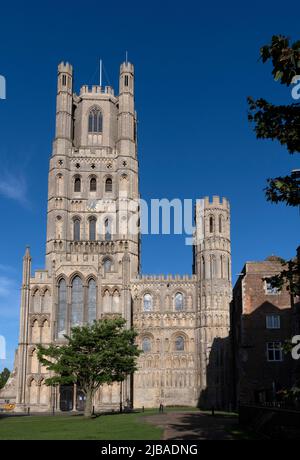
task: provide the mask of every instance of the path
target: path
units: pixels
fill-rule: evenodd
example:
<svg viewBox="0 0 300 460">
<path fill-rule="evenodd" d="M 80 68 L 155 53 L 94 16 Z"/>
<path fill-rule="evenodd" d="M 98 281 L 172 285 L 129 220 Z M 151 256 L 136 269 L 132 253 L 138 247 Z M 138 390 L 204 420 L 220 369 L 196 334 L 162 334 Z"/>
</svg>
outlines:
<svg viewBox="0 0 300 460">
<path fill-rule="evenodd" d="M 217 415 L 213 416 L 209 414 L 200 412 L 171 412 L 167 413 L 142 417 L 147 422 L 164 428 L 163 440 L 167 440 L 232 440 L 236 438 L 229 432 L 237 426 L 237 417 L 230 415 Z"/>
</svg>

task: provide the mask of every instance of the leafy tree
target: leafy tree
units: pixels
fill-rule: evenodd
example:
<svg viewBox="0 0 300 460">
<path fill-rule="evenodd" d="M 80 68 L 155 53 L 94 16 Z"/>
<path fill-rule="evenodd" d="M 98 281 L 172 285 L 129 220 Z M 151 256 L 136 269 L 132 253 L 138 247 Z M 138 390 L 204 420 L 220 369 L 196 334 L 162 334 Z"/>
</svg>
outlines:
<svg viewBox="0 0 300 460">
<path fill-rule="evenodd" d="M 300 153 L 300 103 L 294 103 L 287 105 L 274 105 L 262 98 L 255 100 L 251 97 L 248 97 L 249 110 L 248 117 L 249 121 L 254 123 L 254 128 L 257 138 L 275 140 L 279 141 L 281 145 L 285 145 L 290 154 Z M 291 85 L 295 76 L 300 75 L 300 41 L 295 42 L 290 45 L 289 38 L 280 35 L 272 37 L 271 44 L 263 46 L 260 50 L 260 57 L 264 63 L 272 59 L 273 68 L 272 72 L 274 79 L 282 84 L 289 86 Z M 300 205 L 300 186 L 299 179 L 292 174 L 268 179 L 268 187 L 265 189 L 267 200 L 277 203 L 284 202 L 290 206 L 296 206 Z"/>
<path fill-rule="evenodd" d="M 300 153 L 300 103 L 294 103 L 287 105 L 274 105 L 262 98 L 255 100 L 251 97 L 248 97 L 248 101 L 249 109 L 248 118 L 250 122 L 254 123 L 254 129 L 257 138 L 275 140 L 279 141 L 281 145 L 285 146 L 290 154 Z M 282 84 L 289 86 L 293 83 L 293 79 L 298 75 L 300 76 L 300 40 L 290 44 L 289 38 L 279 35 L 274 35 L 270 44 L 261 47 L 260 54 L 263 64 L 271 59 L 273 68 L 272 72 L 274 79 Z M 268 185 L 265 190 L 267 200 L 275 203 L 284 202 L 289 206 L 300 206 L 300 179 L 297 174 L 291 173 L 290 175 L 274 177 L 267 180 Z M 284 268 L 281 273 L 268 279 L 272 286 L 281 289 L 286 285 L 291 295 L 292 305 L 294 296 L 298 296 L 300 292 L 300 256 L 294 260 L 283 261 Z"/>
<path fill-rule="evenodd" d="M 137 334 L 136 330 L 124 328 L 126 321 L 121 318 L 98 320 L 91 325 L 87 325 L 72 328 L 70 336 L 65 336 L 67 343 L 62 345 L 38 346 L 38 357 L 41 363 L 55 375 L 45 380 L 47 385 L 68 384 L 77 383 L 82 390 L 86 397 L 85 416 L 91 416 L 93 398 L 96 391 L 101 385 L 122 381 L 136 370 L 136 359 L 140 353 L 135 342 Z"/>
<path fill-rule="evenodd" d="M 2 372 L 0 374 L 0 389 L 2 389 L 5 385 L 10 376 L 10 372 L 9 369 L 5 368 L 4 368 Z"/>
</svg>

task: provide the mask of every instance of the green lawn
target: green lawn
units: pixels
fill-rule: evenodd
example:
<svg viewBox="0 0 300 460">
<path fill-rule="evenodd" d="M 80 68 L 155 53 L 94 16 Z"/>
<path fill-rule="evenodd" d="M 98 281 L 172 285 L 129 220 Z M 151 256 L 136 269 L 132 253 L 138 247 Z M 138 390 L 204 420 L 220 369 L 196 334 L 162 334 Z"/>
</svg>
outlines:
<svg viewBox="0 0 300 460">
<path fill-rule="evenodd" d="M 9 417 L 0 417 L 0 440 L 44 440 L 48 439 L 67 440 L 160 440 L 163 433 L 162 429 L 151 424 L 143 422 L 141 418 L 144 415 L 150 415 L 159 413 L 157 409 L 149 409 L 144 412 L 125 414 L 102 415 L 92 419 L 84 419 L 82 415 L 66 416 L 31 416 Z M 168 407 L 167 412 L 174 411 L 189 410 L 199 410 L 191 407 Z"/>
<path fill-rule="evenodd" d="M 82 416 L 34 416 L 6 417 L 0 418 L 0 440 L 95 440 L 159 440 L 162 436 L 162 429 L 152 425 L 140 421 L 141 413 L 127 414 L 105 415 L 91 419 L 86 419 Z M 151 414 L 152 411 L 145 412 Z"/>
</svg>

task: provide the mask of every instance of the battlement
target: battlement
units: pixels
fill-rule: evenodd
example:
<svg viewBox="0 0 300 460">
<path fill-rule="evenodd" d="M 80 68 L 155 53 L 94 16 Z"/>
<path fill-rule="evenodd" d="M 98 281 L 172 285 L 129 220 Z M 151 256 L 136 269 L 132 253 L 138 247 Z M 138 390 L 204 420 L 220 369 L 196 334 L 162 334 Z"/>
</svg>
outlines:
<svg viewBox="0 0 300 460">
<path fill-rule="evenodd" d="M 62 61 L 58 66 L 58 73 L 67 73 L 71 75 L 72 75 L 73 71 L 73 67 L 70 63 Z"/>
<path fill-rule="evenodd" d="M 124 73 L 127 72 L 125 73 L 131 72 L 129 73 L 134 73 L 134 65 L 132 63 L 128 62 L 123 62 L 120 67 L 120 73 Z"/>
<path fill-rule="evenodd" d="M 166 275 L 163 274 L 159 275 L 139 275 L 137 278 L 138 281 L 148 281 L 152 282 L 159 281 L 175 281 L 179 282 L 184 281 L 191 281 L 189 282 L 197 281 L 197 279 L 196 275 L 188 275 L 190 274 L 180 275 L 176 274 L 174 275 L 170 274 Z"/>
<path fill-rule="evenodd" d="M 80 96 L 87 95 L 96 95 L 103 94 L 114 95 L 114 91 L 112 87 L 111 86 L 107 86 L 103 87 L 98 85 L 93 85 L 91 86 L 87 85 L 83 85 L 80 90 Z"/>
<path fill-rule="evenodd" d="M 197 200 L 196 207 L 197 211 L 199 209 L 216 208 L 214 207 L 225 209 L 229 211 L 230 209 L 230 204 L 228 200 L 224 197 L 219 197 L 221 196 L 214 195 L 212 198 L 208 196 L 205 197 Z"/>
</svg>

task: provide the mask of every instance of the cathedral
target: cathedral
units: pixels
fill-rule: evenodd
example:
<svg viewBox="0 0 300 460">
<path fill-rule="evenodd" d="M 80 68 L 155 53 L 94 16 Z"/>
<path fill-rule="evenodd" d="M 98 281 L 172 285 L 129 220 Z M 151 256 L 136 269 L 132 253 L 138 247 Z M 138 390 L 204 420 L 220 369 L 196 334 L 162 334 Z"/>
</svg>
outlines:
<svg viewBox="0 0 300 460">
<path fill-rule="evenodd" d="M 101 387 L 94 399 L 95 411 L 118 409 L 120 403 L 137 408 L 179 405 L 224 408 L 228 405 L 228 360 L 229 306 L 231 298 L 230 210 L 228 200 L 217 197 L 198 199 L 194 212 L 195 226 L 192 275 L 144 275 L 140 269 L 141 234 L 128 225 L 129 221 L 135 221 L 139 230 L 139 166 L 137 148 L 137 117 L 134 101 L 134 66 L 126 60 L 120 67 L 118 96 L 110 86 L 82 86 L 78 95 L 73 92 L 73 67 L 68 63 L 61 62 L 58 67 L 55 135 L 49 168 L 46 248 L 45 268 L 32 273 L 30 251 L 27 247 L 23 262 L 19 342 L 13 372 L 6 386 L 0 393 L 0 398 L 15 404 L 15 411 L 70 411 L 83 410 L 84 396 L 77 386 L 48 387 L 44 383 L 49 374 L 37 359 L 37 344 L 64 343 L 64 335 L 69 334 L 72 327 L 110 316 L 120 315 L 126 319 L 127 327 L 135 327 L 139 334 L 137 340 L 139 347 L 143 352 L 138 359 L 138 371 L 124 382 Z"/>
</svg>

